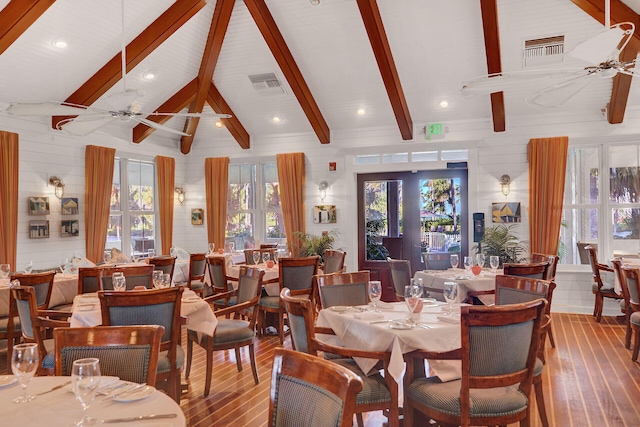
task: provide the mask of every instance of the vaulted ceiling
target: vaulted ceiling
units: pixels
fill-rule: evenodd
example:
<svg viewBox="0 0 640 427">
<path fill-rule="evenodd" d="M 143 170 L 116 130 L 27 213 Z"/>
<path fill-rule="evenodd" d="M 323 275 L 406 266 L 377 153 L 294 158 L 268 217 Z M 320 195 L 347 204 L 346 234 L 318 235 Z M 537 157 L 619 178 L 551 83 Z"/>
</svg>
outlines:
<svg viewBox="0 0 640 427">
<path fill-rule="evenodd" d="M 536 82 L 484 96 L 464 98 L 458 94 L 463 82 L 485 74 L 523 70 L 523 40 L 560 35 L 565 36 L 565 51 L 601 30 L 604 19 L 604 0 L 458 0 L 436 1 L 412 0 L 323 0 L 315 7 L 307 0 L 124 0 L 124 12 L 120 0 L 0 0 L 0 110 L 10 102 L 62 101 L 88 106 L 124 89 L 121 70 L 122 18 L 126 48 L 126 85 L 146 92 L 138 103 L 142 111 L 231 113 L 231 118 L 221 120 L 224 126 L 218 129 L 211 118 L 186 118 L 152 115 L 146 118 L 191 135 L 180 137 L 152 129 L 144 124 L 133 126 L 117 122 L 99 130 L 108 133 L 124 127 L 134 143 L 174 139 L 183 154 L 189 153 L 193 144 L 215 144 L 218 139 L 233 138 L 243 150 L 251 147 L 252 139 L 263 135 L 312 133 L 321 145 L 330 143 L 332 132 L 363 128 L 394 127 L 400 140 L 414 140 L 424 123 L 492 120 L 495 133 L 507 130 L 511 117 L 547 114 L 523 102 L 536 87 Z M 611 79 L 599 79 L 554 112 L 554 116 L 606 110 L 605 120 L 612 124 L 623 123 L 626 110 L 640 105 L 640 94 L 632 77 L 619 75 Z M 611 0 L 611 23 L 631 21 L 639 28 L 620 58 L 633 60 L 640 49 L 640 0 Z M 280 84 L 253 84 L 249 76 L 274 73 Z M 64 51 L 51 46 L 55 38 L 64 38 L 69 44 Z M 586 66 L 566 60 L 552 67 Z M 65 117 L 44 118 L 54 127 Z M 147 71 L 155 74 L 153 81 L 141 78 Z M 450 103 L 446 109 L 439 105 L 444 98 Z"/>
</svg>

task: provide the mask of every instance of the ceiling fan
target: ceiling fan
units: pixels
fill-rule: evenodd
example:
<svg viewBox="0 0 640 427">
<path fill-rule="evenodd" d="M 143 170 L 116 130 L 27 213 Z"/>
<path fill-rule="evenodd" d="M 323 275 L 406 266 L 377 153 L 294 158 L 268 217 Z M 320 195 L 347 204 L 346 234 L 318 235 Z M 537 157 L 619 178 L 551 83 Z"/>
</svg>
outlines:
<svg viewBox="0 0 640 427">
<path fill-rule="evenodd" d="M 526 102 L 530 105 L 542 108 L 556 107 L 562 105 L 582 90 L 597 78 L 611 78 L 620 73 L 630 75 L 635 75 L 635 59 L 630 61 L 621 61 L 619 55 L 629 42 L 635 31 L 635 25 L 629 21 L 609 26 L 609 5 L 607 0 L 605 7 L 605 28 L 594 36 L 581 42 L 567 54 L 569 57 L 586 62 L 591 65 L 582 68 L 529 70 L 523 71 L 498 73 L 476 78 L 464 83 L 460 93 L 465 96 L 471 96 L 499 92 L 512 87 L 518 87 L 527 82 L 543 79 L 563 80 L 537 91 L 527 97 Z"/>
<path fill-rule="evenodd" d="M 230 114 L 188 113 L 167 113 L 157 112 L 147 113 L 139 111 L 137 102 L 145 93 L 134 89 L 127 89 L 126 82 L 126 47 L 124 29 L 124 0 L 122 0 L 122 73 L 123 91 L 111 94 L 96 102 L 97 106 L 89 106 L 73 104 L 65 102 L 19 103 L 11 103 L 5 112 L 14 116 L 73 116 L 60 121 L 55 127 L 59 130 L 63 130 L 75 135 L 84 136 L 112 122 L 135 122 L 143 124 L 158 130 L 184 136 L 190 136 L 189 134 L 155 122 L 144 117 L 151 115 L 179 117 L 206 117 L 231 118 Z"/>
</svg>

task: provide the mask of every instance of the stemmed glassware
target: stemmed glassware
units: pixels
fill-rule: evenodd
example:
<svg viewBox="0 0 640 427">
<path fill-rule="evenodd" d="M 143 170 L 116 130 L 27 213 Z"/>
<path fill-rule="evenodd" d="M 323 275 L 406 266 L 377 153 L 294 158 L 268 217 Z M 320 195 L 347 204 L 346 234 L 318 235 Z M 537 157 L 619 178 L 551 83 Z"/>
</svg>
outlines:
<svg viewBox="0 0 640 427">
<path fill-rule="evenodd" d="M 209 243 L 208 248 L 209 246 L 209 254 L 213 254 L 215 251 L 215 244 L 213 243 Z"/>
<path fill-rule="evenodd" d="M 448 314 L 449 316 L 453 315 L 453 304 L 457 298 L 458 288 L 458 284 L 455 282 L 444 282 L 443 287 L 444 291 L 443 294 L 445 299 L 449 306 Z"/>
<path fill-rule="evenodd" d="M 34 399 L 35 396 L 26 395 L 26 389 L 31 378 L 35 375 L 39 362 L 39 357 L 38 348 L 36 343 L 27 343 L 13 346 L 11 361 L 11 367 L 13 374 L 17 377 L 18 381 L 22 388 L 22 395 L 14 399 L 13 402 L 18 403 L 28 402 Z"/>
<path fill-rule="evenodd" d="M 471 267 L 474 265 L 473 258 L 469 256 L 465 256 L 464 259 L 465 274 L 467 277 L 471 277 Z"/>
<path fill-rule="evenodd" d="M 232 254 L 235 250 L 235 242 L 231 241 L 230 241 L 228 245 L 229 246 L 229 250 Z"/>
<path fill-rule="evenodd" d="M 154 270 L 152 276 L 152 280 L 154 289 L 161 289 L 163 284 L 163 276 L 164 272 L 161 270 Z"/>
<path fill-rule="evenodd" d="M 162 287 L 164 288 L 168 288 L 171 287 L 171 278 L 170 274 L 165 273 L 164 275 L 163 273 L 163 283 Z"/>
<path fill-rule="evenodd" d="M 265 264 L 269 261 L 270 257 L 270 256 L 269 252 L 263 252 L 262 255 L 262 259 Z"/>
<path fill-rule="evenodd" d="M 259 264 L 260 260 L 260 251 L 258 250 L 254 250 L 252 254 L 253 258 L 254 264 Z"/>
<path fill-rule="evenodd" d="M 404 292 L 405 299 L 409 312 L 409 314 L 407 318 L 407 322 L 412 325 L 415 324 L 414 316 L 414 312 L 420 300 L 422 289 L 418 286 L 414 285 L 405 286 L 405 294 Z"/>
<path fill-rule="evenodd" d="M 381 281 L 368 281 L 368 293 L 369 297 L 373 304 L 373 309 L 371 310 L 375 312 L 379 311 L 377 307 L 377 302 L 380 300 L 382 293 Z"/>
<path fill-rule="evenodd" d="M 170 250 L 170 256 L 175 258 L 176 256 L 176 249 L 175 247 L 171 247 Z"/>
<path fill-rule="evenodd" d="M 450 260 L 451 266 L 453 269 L 457 268 L 459 261 L 459 255 L 457 254 L 451 254 L 450 256 Z"/>
<path fill-rule="evenodd" d="M 0 264 L 0 278 L 5 279 L 5 280 L 9 278 L 10 272 L 11 271 L 10 264 Z"/>
<path fill-rule="evenodd" d="M 152 258 L 155 257 L 155 249 L 148 249 L 147 254 L 148 252 L 148 258 Z"/>
<path fill-rule="evenodd" d="M 31 261 L 29 261 L 25 263 L 24 269 L 24 273 L 26 274 L 30 274 L 33 269 L 33 262 Z"/>
<path fill-rule="evenodd" d="M 111 255 L 112 255 L 110 250 L 105 250 L 104 255 L 104 261 L 105 263 L 109 263 L 111 260 Z"/>
<path fill-rule="evenodd" d="M 498 256 L 490 256 L 490 264 L 492 273 L 494 273 L 495 274 L 499 266 L 500 261 Z"/>
<path fill-rule="evenodd" d="M 69 260 L 66 258 L 61 258 L 59 261 L 60 270 L 63 275 L 66 271 Z"/>
<path fill-rule="evenodd" d="M 126 289 L 126 279 L 123 273 L 121 272 L 114 272 L 112 276 L 112 284 L 114 291 L 125 291 Z"/>
<path fill-rule="evenodd" d="M 72 368 L 72 380 L 73 390 L 77 400 L 81 403 L 83 411 L 83 418 L 75 426 L 86 426 L 94 424 L 97 421 L 87 415 L 88 409 L 90 405 L 94 400 L 96 395 L 96 390 L 100 383 L 101 376 L 100 369 L 99 359 L 95 358 L 86 358 L 73 361 Z"/>
<path fill-rule="evenodd" d="M 485 263 L 485 255 L 481 253 L 479 253 L 476 255 L 476 259 L 477 265 L 483 268 Z"/>
</svg>

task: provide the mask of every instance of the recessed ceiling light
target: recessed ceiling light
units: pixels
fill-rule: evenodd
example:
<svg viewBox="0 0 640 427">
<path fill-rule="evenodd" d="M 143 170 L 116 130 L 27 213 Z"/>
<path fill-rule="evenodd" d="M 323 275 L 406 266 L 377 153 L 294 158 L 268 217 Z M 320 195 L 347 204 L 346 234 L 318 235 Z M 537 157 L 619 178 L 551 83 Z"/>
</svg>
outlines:
<svg viewBox="0 0 640 427">
<path fill-rule="evenodd" d="M 279 123 L 283 120 L 278 116 L 274 116 L 272 119 L 273 122 L 275 123 Z"/>
<path fill-rule="evenodd" d="M 320 0 L 309 0 L 309 3 L 313 6 L 318 6 L 320 4 Z"/>
<path fill-rule="evenodd" d="M 143 73 L 142 77 L 146 80 L 153 80 L 156 76 L 155 72 L 153 71 L 147 71 Z"/>
<path fill-rule="evenodd" d="M 448 108 L 449 104 L 449 102 L 445 99 L 444 99 L 439 102 L 439 106 L 444 109 L 444 108 Z"/>
<path fill-rule="evenodd" d="M 51 42 L 52 46 L 59 49 L 63 49 L 67 47 L 68 45 L 68 43 L 66 39 L 62 38 L 56 38 Z"/>
<path fill-rule="evenodd" d="M 219 119 L 215 121 L 215 126 L 218 128 L 222 128 L 223 126 L 223 124 Z"/>
<path fill-rule="evenodd" d="M 360 116 L 362 116 L 366 114 L 366 110 L 361 108 L 362 109 L 358 109 L 357 114 Z"/>
</svg>

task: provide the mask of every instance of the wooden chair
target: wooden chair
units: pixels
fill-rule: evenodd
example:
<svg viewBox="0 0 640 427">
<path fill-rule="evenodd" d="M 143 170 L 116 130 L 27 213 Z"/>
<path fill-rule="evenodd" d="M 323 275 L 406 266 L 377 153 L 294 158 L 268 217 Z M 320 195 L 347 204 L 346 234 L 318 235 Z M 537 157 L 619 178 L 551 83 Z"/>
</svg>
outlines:
<svg viewBox="0 0 640 427">
<path fill-rule="evenodd" d="M 103 290 L 102 280 L 104 269 L 97 267 L 85 267 L 78 269 L 78 294 L 91 293 L 96 293 L 101 290 Z"/>
<path fill-rule="evenodd" d="M 342 251 L 329 249 L 325 251 L 324 256 L 324 260 L 323 273 L 326 274 L 338 273 L 343 271 L 346 252 Z"/>
<path fill-rule="evenodd" d="M 179 403 L 181 393 L 180 378 L 184 363 L 184 352 L 180 344 L 181 332 L 181 326 L 186 323 L 186 319 L 180 316 L 181 299 L 184 288 L 179 286 L 163 289 L 156 289 L 137 292 L 124 292 L 102 291 L 98 292 L 101 306 L 102 325 L 107 326 L 150 325 L 162 325 L 165 329 L 161 342 L 156 381 L 167 381 L 167 394 Z"/>
<path fill-rule="evenodd" d="M 446 270 L 451 268 L 451 253 L 435 253 L 424 252 L 422 255 L 426 270 Z"/>
<path fill-rule="evenodd" d="M 187 278 L 187 282 L 177 284 L 180 285 L 185 285 L 201 297 L 204 296 L 205 278 L 207 263 L 207 258 L 205 253 L 194 253 L 190 254 L 189 271 Z"/>
<path fill-rule="evenodd" d="M 586 248 L 587 246 L 591 246 L 597 251 L 598 246 L 597 243 L 596 243 L 577 242 L 577 247 L 581 265 L 582 264 L 590 264 L 589 257 Z"/>
<path fill-rule="evenodd" d="M 36 291 L 33 286 L 15 286 L 11 288 L 11 299 L 10 306 L 15 306 L 19 317 L 21 326 L 22 340 L 27 343 L 37 343 L 40 360 L 36 375 L 54 375 L 54 344 L 53 339 L 46 339 L 47 328 L 68 327 L 70 322 L 51 319 L 46 317 L 49 311 L 45 310 L 39 310 L 37 306 Z M 9 313 L 12 316 L 16 313 Z"/>
<path fill-rule="evenodd" d="M 20 321 L 15 306 L 15 302 L 9 294 L 9 304 L 10 302 L 9 312 L 6 316 L 0 317 L 0 340 L 6 340 L 7 342 L 6 361 L 7 359 L 6 368 L 6 373 L 10 373 L 11 369 L 11 358 L 13 345 L 18 344 L 20 340 L 21 331 L 20 326 Z"/>
<path fill-rule="evenodd" d="M 390 269 L 391 277 L 397 300 L 402 302 L 404 299 L 404 292 L 405 286 L 409 286 L 411 283 L 411 268 L 410 261 L 406 260 L 399 260 L 387 258 L 387 261 Z"/>
<path fill-rule="evenodd" d="M 154 269 L 154 265 L 136 265 L 134 266 L 118 266 L 114 267 L 112 266 L 103 268 L 102 284 L 105 291 L 113 290 L 112 277 L 114 272 L 122 272 L 126 279 L 126 290 L 131 290 L 138 286 L 143 286 L 148 289 L 152 289 L 152 276 Z"/>
<path fill-rule="evenodd" d="M 351 306 L 362 305 L 367 305 L 369 301 L 367 285 L 370 279 L 370 271 L 359 271 L 348 273 L 338 273 L 318 275 L 314 276 L 313 283 L 315 299 L 319 306 L 318 309 L 326 308 L 338 305 L 347 305 Z"/>
<path fill-rule="evenodd" d="M 506 275 L 534 278 L 544 280 L 548 275 L 549 265 L 550 265 L 548 260 L 543 262 L 526 264 L 514 263 L 507 263 L 503 264 L 503 274 Z"/>
<path fill-rule="evenodd" d="M 204 397 L 209 395 L 211 382 L 213 361 L 213 352 L 221 350 L 234 349 L 238 372 L 242 371 L 242 365 L 240 353 L 240 347 L 248 346 L 251 366 L 255 384 L 259 384 L 259 379 L 254 350 L 254 341 L 256 334 L 256 324 L 259 314 L 259 304 L 264 270 L 245 266 L 240 266 L 238 289 L 228 293 L 236 296 L 236 304 L 219 310 L 214 311 L 219 321 L 213 337 L 193 331 L 188 331 L 187 358 L 185 377 L 189 378 L 194 342 L 206 350 L 206 371 Z M 205 298 L 207 302 L 224 294 L 220 294 Z M 222 318 L 234 314 L 234 318 Z"/>
<path fill-rule="evenodd" d="M 407 366 L 405 375 L 404 400 L 404 426 L 427 425 L 426 421 L 421 423 L 416 419 L 419 412 L 442 425 L 468 426 L 473 425 L 506 425 L 520 421 L 520 426 L 528 426 L 530 414 L 529 398 L 539 342 L 540 328 L 544 320 L 545 304 L 544 298 L 529 302 L 500 306 L 461 306 L 461 348 L 444 354 L 416 351 L 406 355 Z M 460 359 L 462 364 L 462 378 L 456 381 L 442 382 L 436 377 L 427 378 L 425 374 L 425 358 Z"/>
<path fill-rule="evenodd" d="M 626 330 L 625 339 L 625 348 L 630 349 L 631 347 L 632 330 L 630 321 L 630 317 L 633 310 L 630 301 L 630 294 L 625 273 L 622 266 L 622 258 L 613 258 L 611 262 L 617 278 L 620 284 L 622 297 L 620 304 L 621 312 L 624 313 Z"/>
<path fill-rule="evenodd" d="M 592 284 L 592 292 L 595 296 L 594 312 L 593 313 L 597 322 L 600 322 L 603 308 L 604 298 L 610 298 L 618 300 L 623 299 L 623 297 L 615 292 L 614 285 L 613 269 L 603 264 L 600 264 L 597 259 L 597 249 L 591 245 L 585 247 L 592 270 L 593 283 Z"/>
<path fill-rule="evenodd" d="M 311 256 L 313 257 L 291 258 L 283 258 L 278 261 L 279 273 L 279 287 L 280 291 L 286 287 L 290 289 L 293 295 L 309 295 L 313 298 L 313 276 L 317 274 L 319 261 L 319 256 Z M 284 342 L 284 318 L 286 313 L 282 302 L 279 295 L 275 296 L 261 296 L 260 303 L 261 316 L 259 324 L 261 333 L 266 329 L 266 313 L 275 313 L 278 317 L 278 332 L 281 346 Z"/>
<path fill-rule="evenodd" d="M 154 270 L 159 270 L 163 271 L 163 274 L 169 274 L 173 281 L 173 276 L 175 265 L 176 258 L 171 256 L 163 256 L 161 257 L 153 257 L 148 260 L 148 264 L 154 266 Z"/>
<path fill-rule="evenodd" d="M 348 369 L 328 361 L 306 354 L 284 349 L 275 349 L 270 389 L 269 426 L 276 427 L 296 427 L 303 426 L 326 427 L 351 427 L 354 412 L 355 396 L 362 388 L 362 379 Z M 301 407 L 300 397 L 305 395 L 304 407 Z"/>
<path fill-rule="evenodd" d="M 630 309 L 631 312 L 629 316 L 630 327 L 635 334 L 632 355 L 632 360 L 637 361 L 640 348 L 640 275 L 637 268 L 623 267 L 622 270 L 625 277 L 625 283 L 628 289 Z M 629 337 L 629 341 L 631 341 L 631 334 Z"/>
<path fill-rule="evenodd" d="M 277 243 L 272 243 L 266 244 L 262 243 L 261 245 L 260 243 L 259 249 L 277 249 Z"/>
<path fill-rule="evenodd" d="M 549 281 L 554 281 L 556 275 L 557 265 L 559 261 L 559 256 L 555 255 L 551 255 L 538 253 L 531 253 L 530 259 L 531 263 L 537 263 L 548 262 L 549 266 L 547 271 L 547 275 L 542 279 Z"/>
<path fill-rule="evenodd" d="M 331 361 L 345 367 L 361 377 L 363 381 L 363 388 L 356 398 L 355 411 L 357 415 L 359 426 L 363 426 L 362 413 L 377 410 L 386 410 L 388 414 L 388 426 L 393 427 L 399 426 L 398 387 L 392 376 L 387 372 L 391 353 L 382 352 L 363 351 L 328 345 L 316 339 L 316 333 L 323 334 L 336 335 L 330 328 L 315 327 L 315 311 L 313 303 L 309 298 L 292 297 L 289 288 L 284 288 L 280 295 L 290 320 L 292 346 L 295 350 L 317 356 L 319 351 L 331 355 Z M 378 373 L 371 375 L 366 375 L 353 360 L 353 356 L 379 360 L 384 370 L 384 377 Z"/>
<path fill-rule="evenodd" d="M 226 272 L 226 261 L 224 257 L 217 257 L 207 257 L 208 269 L 212 295 L 227 293 L 234 288 L 229 284 Z M 217 298 L 213 300 L 214 307 L 219 308 L 235 304 L 235 296 L 222 298 Z"/>
<path fill-rule="evenodd" d="M 47 272 L 27 274 L 17 273 L 12 274 L 10 278 L 11 281 L 17 280 L 20 282 L 20 286 L 28 286 L 33 287 L 36 297 L 37 310 L 47 310 L 49 307 L 53 284 L 56 272 L 54 271 Z"/>
<path fill-rule="evenodd" d="M 73 361 L 84 358 L 94 357 L 99 359 L 101 375 L 118 376 L 120 380 L 146 384 L 151 386 L 155 386 L 161 336 L 164 332 L 164 327 L 157 325 L 141 325 L 137 326 L 108 326 L 65 328 L 56 328 L 53 333 L 54 345 L 55 376 L 71 376 Z"/>
<path fill-rule="evenodd" d="M 270 257 L 270 261 L 275 259 L 275 254 L 277 250 L 276 248 L 269 248 L 265 249 L 259 248 L 261 249 L 245 249 L 244 252 L 247 265 L 256 265 L 253 259 L 253 253 L 257 250 L 260 254 L 260 260 L 258 264 L 262 263 L 264 253 L 268 253 Z"/>
</svg>

